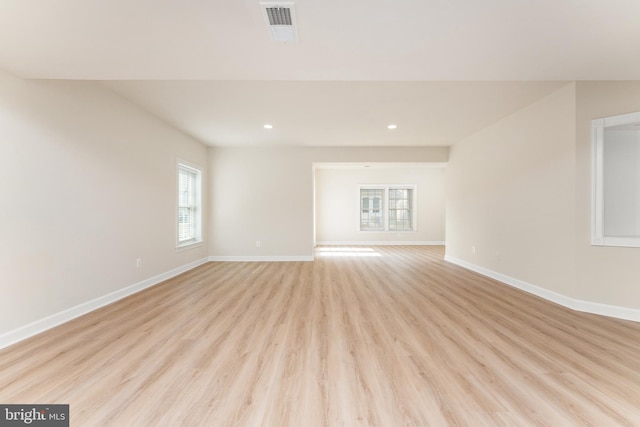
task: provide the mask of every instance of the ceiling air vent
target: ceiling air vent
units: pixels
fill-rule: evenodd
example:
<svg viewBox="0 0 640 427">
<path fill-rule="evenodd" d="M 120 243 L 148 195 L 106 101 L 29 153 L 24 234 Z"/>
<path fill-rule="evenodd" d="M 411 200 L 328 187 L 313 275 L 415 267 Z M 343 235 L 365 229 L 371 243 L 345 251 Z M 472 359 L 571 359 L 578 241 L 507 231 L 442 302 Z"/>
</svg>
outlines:
<svg viewBox="0 0 640 427">
<path fill-rule="evenodd" d="M 295 15 L 293 7 L 294 2 L 260 2 L 272 41 L 282 43 L 293 43 L 297 41 L 297 34 L 295 24 Z"/>
</svg>

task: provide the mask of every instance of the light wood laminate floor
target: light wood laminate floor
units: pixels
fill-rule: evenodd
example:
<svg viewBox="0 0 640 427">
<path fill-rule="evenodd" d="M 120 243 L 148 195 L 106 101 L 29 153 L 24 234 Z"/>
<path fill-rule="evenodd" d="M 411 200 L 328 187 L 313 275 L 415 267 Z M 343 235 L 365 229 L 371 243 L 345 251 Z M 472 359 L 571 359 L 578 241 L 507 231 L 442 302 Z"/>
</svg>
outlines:
<svg viewBox="0 0 640 427">
<path fill-rule="evenodd" d="M 0 352 L 0 403 L 70 403 L 72 426 L 417 426 L 640 425 L 640 324 L 574 312 L 443 261 L 443 247 L 318 247 L 316 262 L 246 263 L 209 263 L 168 281 L 6 349 Z"/>
</svg>

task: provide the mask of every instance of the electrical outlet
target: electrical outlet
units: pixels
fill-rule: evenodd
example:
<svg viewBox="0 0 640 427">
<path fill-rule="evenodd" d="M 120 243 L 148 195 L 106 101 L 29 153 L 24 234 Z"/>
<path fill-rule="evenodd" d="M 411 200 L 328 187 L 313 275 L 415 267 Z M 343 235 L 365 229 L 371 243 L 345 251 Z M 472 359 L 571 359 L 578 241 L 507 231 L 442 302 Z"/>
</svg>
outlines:
<svg viewBox="0 0 640 427">
<path fill-rule="evenodd" d="M 471 252 L 474 256 L 476 253 L 476 248 L 475 246 L 471 246 Z"/>
<path fill-rule="evenodd" d="M 259 240 L 257 240 L 256 243 L 255 242 L 257 248 L 260 248 L 261 246 L 261 241 Z"/>
<path fill-rule="evenodd" d="M 500 252 L 496 252 L 496 260 L 500 261 L 502 257 L 501 258 L 501 254 Z"/>
<path fill-rule="evenodd" d="M 142 259 L 140 258 L 139 257 L 136 261 L 136 268 L 139 269 L 142 267 Z"/>
</svg>

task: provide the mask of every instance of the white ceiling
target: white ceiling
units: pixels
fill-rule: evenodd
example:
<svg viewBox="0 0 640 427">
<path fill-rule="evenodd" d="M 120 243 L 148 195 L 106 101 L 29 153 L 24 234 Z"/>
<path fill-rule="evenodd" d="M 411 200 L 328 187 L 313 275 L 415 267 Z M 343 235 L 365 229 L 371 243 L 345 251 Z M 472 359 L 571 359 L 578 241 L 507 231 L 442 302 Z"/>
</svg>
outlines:
<svg viewBox="0 0 640 427">
<path fill-rule="evenodd" d="M 528 80 L 633 79 L 640 77 L 640 1 L 633 0 L 296 0 L 295 5 L 298 24 L 299 44 L 279 45 L 270 42 L 258 0 L 0 0 L 0 66 L 22 77 L 111 80 L 115 79 L 294 80 Z"/>
<path fill-rule="evenodd" d="M 69 79 L 113 81 L 105 84 L 208 144 L 389 145 L 448 145 L 559 87 L 557 81 L 640 79 L 640 0 L 345 0 L 295 0 L 299 43 L 288 45 L 271 43 L 258 0 L 0 0 L 0 67 L 23 78 Z M 254 129 L 268 119 L 277 126 L 269 136 Z M 378 130 L 392 120 L 400 126 L 394 136 Z"/>
<path fill-rule="evenodd" d="M 522 108 L 561 86 L 559 82 L 312 82 L 290 81 L 179 81 L 129 81 L 103 83 L 110 88 L 199 140 L 213 146 L 254 145 L 355 146 L 436 146 L 449 145 L 480 130 L 516 110 Z M 387 124 L 397 124 L 397 130 L 387 130 Z M 272 124 L 274 129 L 266 130 L 262 127 L 266 123 Z"/>
</svg>

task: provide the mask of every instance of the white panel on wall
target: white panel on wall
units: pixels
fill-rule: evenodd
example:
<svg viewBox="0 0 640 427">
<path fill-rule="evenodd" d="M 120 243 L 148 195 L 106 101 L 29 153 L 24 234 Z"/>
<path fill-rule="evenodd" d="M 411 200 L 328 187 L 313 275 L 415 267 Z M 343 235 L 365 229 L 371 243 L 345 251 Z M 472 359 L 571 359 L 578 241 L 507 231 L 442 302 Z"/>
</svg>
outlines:
<svg viewBox="0 0 640 427">
<path fill-rule="evenodd" d="M 606 173 L 604 178 L 604 231 L 606 236 L 640 236 L 640 220 L 638 200 L 640 184 L 640 170 L 639 166 L 640 152 L 640 130 L 611 130 L 605 129 L 607 141 L 604 153 L 604 168 Z"/>
</svg>

